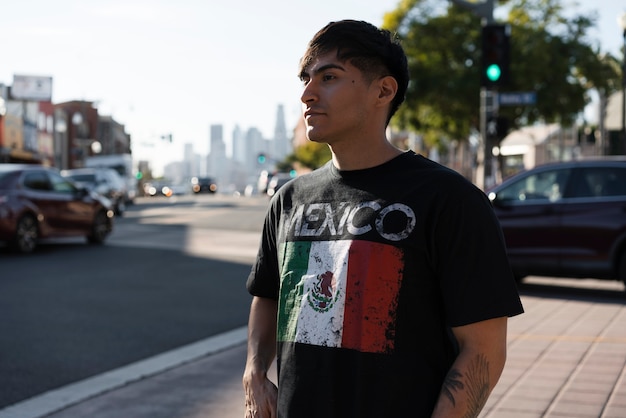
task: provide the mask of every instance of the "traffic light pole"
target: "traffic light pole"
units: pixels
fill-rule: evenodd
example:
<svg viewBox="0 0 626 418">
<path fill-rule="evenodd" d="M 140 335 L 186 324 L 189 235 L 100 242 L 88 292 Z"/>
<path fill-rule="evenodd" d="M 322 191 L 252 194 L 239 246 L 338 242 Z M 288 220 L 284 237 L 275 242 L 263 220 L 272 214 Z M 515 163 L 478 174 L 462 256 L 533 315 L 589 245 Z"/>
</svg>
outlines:
<svg viewBox="0 0 626 418">
<path fill-rule="evenodd" d="M 497 89 L 493 84 L 494 79 L 500 81 L 501 75 L 507 76 L 507 74 L 500 74 L 505 69 L 496 67 L 497 73 L 492 75 L 481 74 L 481 77 L 486 77 L 491 78 L 492 83 L 485 83 L 484 78 L 481 82 L 480 97 L 480 141 L 477 153 L 477 164 L 475 176 L 475 182 L 478 187 L 484 190 L 494 185 L 496 178 L 496 167 L 493 153 L 493 149 L 497 144 L 497 130 L 495 124 L 498 114 L 498 93 Z M 480 2 L 461 0 L 449 0 L 454 3 L 471 11 L 476 15 L 482 18 L 482 25 L 483 29 L 494 24 L 493 9 L 494 11 L 494 0 L 484 0 Z M 485 53 L 483 44 L 483 59 Z M 483 42 L 485 34 L 483 32 Z M 480 70 L 484 72 L 485 68 Z M 508 67 L 505 72 L 508 72 Z"/>
<path fill-rule="evenodd" d="M 497 90 L 487 87 L 481 87 L 480 96 L 480 125 L 481 139 L 478 147 L 476 177 L 475 182 L 478 187 L 484 190 L 494 185 L 495 181 L 496 168 L 493 153 L 493 149 L 497 144 L 497 134 L 496 127 L 493 126 L 498 115 L 498 95 Z"/>
<path fill-rule="evenodd" d="M 477 164 L 475 176 L 475 182 L 478 187 L 484 190 L 491 185 L 491 180 L 493 177 L 493 162 L 492 145 L 488 139 L 490 135 L 487 134 L 488 125 L 487 121 L 495 116 L 494 111 L 495 96 L 497 93 L 490 88 L 482 86 L 480 92 L 480 118 L 479 125 L 481 139 L 478 147 L 477 156 Z M 482 18 L 482 25 L 485 26 L 494 23 L 493 13 L 494 5 L 494 0 L 486 0 L 482 2 L 471 2 L 463 0 L 450 0 L 454 3 L 471 11 L 478 16 Z"/>
</svg>

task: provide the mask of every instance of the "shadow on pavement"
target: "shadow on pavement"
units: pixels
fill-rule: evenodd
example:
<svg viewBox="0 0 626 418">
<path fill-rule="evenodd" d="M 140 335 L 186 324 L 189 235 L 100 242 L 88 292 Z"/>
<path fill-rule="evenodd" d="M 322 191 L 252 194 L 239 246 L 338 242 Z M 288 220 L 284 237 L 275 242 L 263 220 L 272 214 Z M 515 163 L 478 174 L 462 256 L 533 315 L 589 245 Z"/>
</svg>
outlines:
<svg viewBox="0 0 626 418">
<path fill-rule="evenodd" d="M 23 256 L 0 250 L 0 379 L 0 408 L 45 392 L 244 325 L 247 321 L 250 297 L 245 288 L 245 282 L 251 265 L 194 256 L 175 250 L 109 246 L 91 246 L 79 241 L 42 245 L 34 254 Z"/>
<path fill-rule="evenodd" d="M 626 304 L 626 292 L 618 282 L 614 282 L 598 280 L 584 279 L 534 278 L 528 278 L 517 284 L 520 294 L 537 297 L 585 301 L 590 301 L 602 303 L 613 303 Z"/>
</svg>

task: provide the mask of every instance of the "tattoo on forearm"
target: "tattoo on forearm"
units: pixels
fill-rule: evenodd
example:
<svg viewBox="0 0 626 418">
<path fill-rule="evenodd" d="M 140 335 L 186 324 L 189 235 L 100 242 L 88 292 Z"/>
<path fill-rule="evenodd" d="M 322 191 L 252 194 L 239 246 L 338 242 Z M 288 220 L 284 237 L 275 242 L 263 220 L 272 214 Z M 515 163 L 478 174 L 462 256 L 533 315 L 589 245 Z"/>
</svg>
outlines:
<svg viewBox="0 0 626 418">
<path fill-rule="evenodd" d="M 454 396 L 454 392 L 459 391 L 464 389 L 463 383 L 461 380 L 462 376 L 460 372 L 455 369 L 451 369 L 448 373 L 444 381 L 442 389 L 442 393 L 447 397 L 454 406 L 456 406 L 456 402 Z"/>
<path fill-rule="evenodd" d="M 477 355 L 475 359 L 470 363 L 465 376 L 458 369 L 451 369 L 445 379 L 442 388 L 442 394 L 456 407 L 456 402 L 455 395 L 462 391 L 466 391 L 467 403 L 467 410 L 464 417 L 469 418 L 477 417 L 484 406 L 488 398 L 490 386 L 489 381 L 489 363 L 484 355 Z"/>
</svg>

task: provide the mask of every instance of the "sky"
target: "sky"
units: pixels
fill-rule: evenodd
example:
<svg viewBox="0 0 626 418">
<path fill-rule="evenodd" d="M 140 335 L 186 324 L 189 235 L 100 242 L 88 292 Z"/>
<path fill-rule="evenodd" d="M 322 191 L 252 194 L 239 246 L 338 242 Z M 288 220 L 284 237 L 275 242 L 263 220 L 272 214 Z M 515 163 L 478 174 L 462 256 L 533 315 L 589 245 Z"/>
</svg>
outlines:
<svg viewBox="0 0 626 418">
<path fill-rule="evenodd" d="M 228 142 L 236 125 L 245 130 L 256 126 L 267 139 L 273 136 L 278 104 L 284 106 L 287 129 L 291 130 L 299 118 L 301 84 L 297 77 L 298 62 L 310 38 L 328 22 L 343 19 L 365 20 L 379 26 L 385 12 L 395 9 L 400 0 L 229 0 L 21 0 L 4 2 L 0 9 L 0 25 L 4 38 L 0 52 L 0 83 L 12 85 L 14 75 L 52 76 L 53 80 L 53 103 L 82 99 L 95 102 L 100 114 L 113 116 L 132 137 L 134 153 L 138 159 L 150 159 L 156 167 L 169 160 L 181 160 L 184 143 L 192 143 L 196 153 L 206 154 L 208 150 L 210 124 L 224 125 L 224 139 Z M 580 12 L 599 12 L 598 30 L 590 33 L 602 50 L 621 58 L 622 30 L 617 23 L 617 17 L 626 10 L 626 5 L 620 0 L 562 0 L 568 6 L 578 2 Z M 170 133 L 174 139 L 171 145 L 159 138 Z"/>
</svg>

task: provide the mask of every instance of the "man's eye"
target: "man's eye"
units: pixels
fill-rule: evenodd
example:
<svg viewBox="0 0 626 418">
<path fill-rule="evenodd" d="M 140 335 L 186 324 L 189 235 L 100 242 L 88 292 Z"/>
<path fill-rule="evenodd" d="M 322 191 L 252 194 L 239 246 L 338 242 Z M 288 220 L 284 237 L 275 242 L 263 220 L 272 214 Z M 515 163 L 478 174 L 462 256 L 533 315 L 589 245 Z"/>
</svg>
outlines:
<svg viewBox="0 0 626 418">
<path fill-rule="evenodd" d="M 330 74 L 326 74 L 322 77 L 323 81 L 328 81 L 332 80 L 336 78 L 334 75 Z"/>
</svg>

